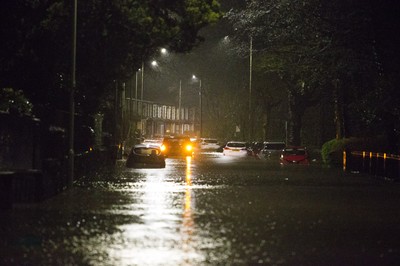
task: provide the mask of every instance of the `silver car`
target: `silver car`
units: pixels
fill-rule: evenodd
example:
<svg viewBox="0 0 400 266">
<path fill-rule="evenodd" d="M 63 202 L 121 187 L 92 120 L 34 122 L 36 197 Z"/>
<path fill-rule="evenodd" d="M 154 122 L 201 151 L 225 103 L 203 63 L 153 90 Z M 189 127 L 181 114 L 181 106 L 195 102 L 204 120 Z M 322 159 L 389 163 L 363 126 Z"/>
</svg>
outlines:
<svg viewBox="0 0 400 266">
<path fill-rule="evenodd" d="M 286 146 L 285 142 L 278 142 L 280 141 L 272 142 L 268 141 L 263 143 L 263 147 L 261 151 L 261 155 L 262 155 L 266 158 L 279 158 L 280 153 Z"/>
</svg>

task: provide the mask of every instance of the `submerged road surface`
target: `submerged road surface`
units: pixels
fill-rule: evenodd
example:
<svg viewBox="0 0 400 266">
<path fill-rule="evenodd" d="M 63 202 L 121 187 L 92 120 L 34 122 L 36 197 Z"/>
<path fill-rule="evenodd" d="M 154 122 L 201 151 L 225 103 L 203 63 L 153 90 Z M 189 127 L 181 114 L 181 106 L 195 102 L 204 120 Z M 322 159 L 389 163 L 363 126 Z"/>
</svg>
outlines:
<svg viewBox="0 0 400 266">
<path fill-rule="evenodd" d="M 0 212 L 0 265 L 396 265 L 400 260 L 400 188 L 398 184 L 386 182 L 359 175 L 346 174 L 337 169 L 329 169 L 319 165 L 282 167 L 275 161 L 226 158 L 217 153 L 207 153 L 188 158 L 168 158 L 166 169 L 127 169 L 121 166 L 115 170 L 97 173 L 79 180 L 72 189 L 39 204 L 16 205 L 12 210 Z"/>
</svg>

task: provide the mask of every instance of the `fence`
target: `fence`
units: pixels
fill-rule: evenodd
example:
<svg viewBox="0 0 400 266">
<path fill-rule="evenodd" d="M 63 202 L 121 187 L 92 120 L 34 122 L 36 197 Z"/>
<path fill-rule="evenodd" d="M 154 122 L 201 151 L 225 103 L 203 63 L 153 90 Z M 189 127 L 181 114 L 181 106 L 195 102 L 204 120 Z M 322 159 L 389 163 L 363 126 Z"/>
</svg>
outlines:
<svg viewBox="0 0 400 266">
<path fill-rule="evenodd" d="M 400 180 L 400 155 L 363 151 L 343 151 L 343 169 L 346 171 L 359 172 L 364 173 L 378 177 L 386 178 L 392 180 Z"/>
</svg>

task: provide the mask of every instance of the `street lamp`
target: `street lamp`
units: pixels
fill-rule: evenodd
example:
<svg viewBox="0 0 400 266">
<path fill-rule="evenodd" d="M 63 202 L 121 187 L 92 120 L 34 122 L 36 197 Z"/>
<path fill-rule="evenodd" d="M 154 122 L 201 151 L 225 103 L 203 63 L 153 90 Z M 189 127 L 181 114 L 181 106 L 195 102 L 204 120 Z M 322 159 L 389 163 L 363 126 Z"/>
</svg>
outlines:
<svg viewBox="0 0 400 266">
<path fill-rule="evenodd" d="M 144 60 L 142 60 L 142 64 L 140 69 L 138 70 L 141 71 L 141 87 L 140 100 L 140 104 L 137 104 L 138 110 L 136 111 L 140 112 L 141 125 L 142 135 L 144 131 L 143 113 L 143 109 L 144 91 L 144 75 L 145 69 L 144 65 Z M 159 52 L 163 55 L 168 55 L 168 50 L 165 48 L 161 48 Z M 151 65 L 154 69 L 154 67 L 158 67 L 158 62 L 155 60 L 154 59 L 151 63 Z M 137 98 L 137 77 L 136 79 L 136 100 Z"/>
<path fill-rule="evenodd" d="M 138 70 L 141 71 L 141 89 L 140 100 L 140 104 L 138 104 L 138 111 L 140 114 L 140 125 L 142 134 L 144 134 L 145 130 L 144 132 L 143 112 L 143 108 L 144 92 L 144 71 L 145 73 L 144 61 L 142 61 L 142 64 L 141 69 Z M 154 67 L 158 66 L 158 64 L 156 60 L 152 60 L 151 65 Z"/>
<path fill-rule="evenodd" d="M 199 82 L 199 114 L 199 132 L 199 138 L 203 137 L 202 136 L 202 84 L 201 79 L 197 78 L 196 75 L 192 75 L 192 79 L 194 80 L 198 80 Z"/>
<path fill-rule="evenodd" d="M 160 50 L 161 54 L 166 55 L 168 54 L 168 50 L 165 48 L 161 48 Z"/>
<path fill-rule="evenodd" d="M 76 54 L 77 32 L 77 0 L 74 0 L 73 5 L 73 19 L 72 42 L 72 53 L 71 76 L 71 84 L 69 102 L 69 131 L 68 154 L 68 160 L 67 187 L 71 188 L 73 184 L 74 174 L 74 156 L 75 158 L 74 149 L 74 141 L 75 119 L 75 108 L 74 95 L 76 87 Z"/>
<path fill-rule="evenodd" d="M 252 109 L 252 75 L 253 69 L 252 71 L 253 65 L 253 38 L 250 34 L 249 37 L 249 74 L 248 103 L 248 121 L 249 119 L 248 136 L 248 137 L 250 141 L 253 135 L 253 130 Z M 222 45 L 226 45 L 230 43 L 230 36 L 228 35 L 221 40 Z"/>
<path fill-rule="evenodd" d="M 253 56 L 253 40 L 252 36 L 250 36 L 249 51 L 249 140 L 250 142 L 253 134 L 252 111 L 252 74 Z"/>
</svg>

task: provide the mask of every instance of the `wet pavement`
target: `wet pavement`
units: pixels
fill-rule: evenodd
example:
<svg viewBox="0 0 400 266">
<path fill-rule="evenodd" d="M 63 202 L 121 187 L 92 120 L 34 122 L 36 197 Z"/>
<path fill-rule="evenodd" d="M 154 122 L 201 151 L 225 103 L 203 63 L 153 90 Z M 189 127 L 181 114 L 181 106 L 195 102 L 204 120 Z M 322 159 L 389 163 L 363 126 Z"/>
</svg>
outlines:
<svg viewBox="0 0 400 266">
<path fill-rule="evenodd" d="M 122 165 L 116 169 L 81 178 L 72 189 L 38 204 L 17 204 L 11 211 L 1 211 L 0 246 L 0 265 L 396 265 L 400 259 L 400 211 L 398 207 L 400 198 L 399 185 L 364 176 L 344 173 L 338 169 L 329 169 L 318 164 L 302 167 L 282 167 L 275 161 L 248 159 L 227 159 L 216 152 L 187 158 L 168 158 L 166 169 L 127 169 Z"/>
</svg>

